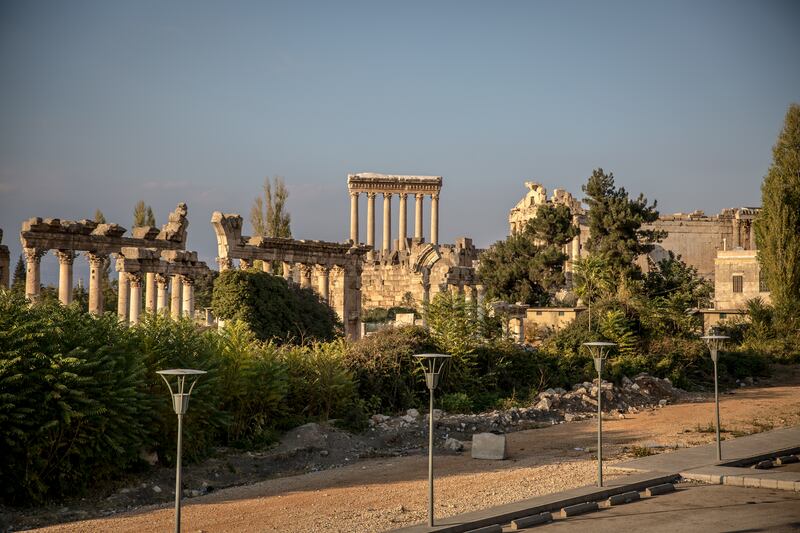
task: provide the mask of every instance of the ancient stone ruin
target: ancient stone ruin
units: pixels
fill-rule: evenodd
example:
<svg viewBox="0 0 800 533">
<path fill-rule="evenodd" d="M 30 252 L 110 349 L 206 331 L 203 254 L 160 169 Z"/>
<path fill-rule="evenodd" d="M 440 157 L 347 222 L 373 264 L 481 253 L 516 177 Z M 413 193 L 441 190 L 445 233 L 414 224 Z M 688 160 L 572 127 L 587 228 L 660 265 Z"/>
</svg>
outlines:
<svg viewBox="0 0 800 533">
<path fill-rule="evenodd" d="M 288 281 L 294 281 L 296 273 L 301 287 L 312 288 L 337 311 L 345 326 L 345 333 L 348 338 L 355 340 L 360 336 L 361 283 L 362 258 L 370 250 L 365 246 L 315 241 L 296 240 L 287 238 L 270 238 L 258 236 L 242 236 L 242 217 L 237 214 L 224 214 L 217 211 L 212 214 L 211 222 L 216 235 L 218 246 L 218 261 L 221 272 L 233 267 L 233 259 L 239 259 L 239 268 L 250 268 L 257 259 L 261 261 L 266 272 L 273 262 L 281 262 L 283 277 Z M 336 287 L 341 292 L 335 303 L 331 301 L 331 276 L 341 280 Z"/>
<path fill-rule="evenodd" d="M 25 296 L 32 301 L 38 300 L 40 292 L 40 260 L 50 250 L 54 250 L 59 262 L 59 300 L 67 306 L 72 300 L 73 278 L 73 265 L 76 254 L 84 252 L 90 265 L 89 292 L 89 313 L 102 314 L 104 306 L 101 284 L 102 272 L 113 254 L 117 257 L 116 266 L 120 273 L 118 311 L 121 320 L 138 323 L 140 310 L 142 274 L 145 282 L 145 309 L 152 311 L 165 308 L 168 279 L 172 281 L 172 316 L 179 317 L 183 313 L 193 316 L 194 304 L 192 285 L 194 276 L 208 269 L 204 263 L 197 261 L 196 253 L 184 251 L 188 224 L 186 204 L 181 202 L 169 216 L 168 222 L 160 229 L 148 226 L 133 228 L 131 237 L 124 236 L 126 229 L 117 224 L 99 224 L 91 220 L 75 221 L 35 217 L 23 222 L 20 237 L 27 265 Z"/>
<path fill-rule="evenodd" d="M 440 244 L 438 235 L 439 215 L 439 197 L 443 181 L 441 176 L 406 176 L 371 173 L 348 174 L 348 186 L 351 202 L 350 241 L 359 243 L 359 195 L 366 194 L 367 202 L 366 245 L 370 251 L 364 261 L 362 277 L 364 306 L 368 308 L 388 308 L 409 304 L 411 300 L 417 304 L 429 301 L 436 292 L 453 289 L 465 293 L 468 299 L 482 299 L 483 291 L 476 278 L 475 265 L 479 252 L 468 237 L 460 238 L 452 245 Z M 383 239 L 381 248 L 376 250 L 374 197 L 379 194 L 383 196 Z M 407 200 L 409 195 L 413 195 L 415 202 L 414 236 L 409 238 L 407 229 Z M 423 223 L 423 204 L 426 196 L 430 196 L 430 242 L 425 241 Z M 398 196 L 398 239 L 391 239 L 392 201 L 393 196 Z"/>
</svg>

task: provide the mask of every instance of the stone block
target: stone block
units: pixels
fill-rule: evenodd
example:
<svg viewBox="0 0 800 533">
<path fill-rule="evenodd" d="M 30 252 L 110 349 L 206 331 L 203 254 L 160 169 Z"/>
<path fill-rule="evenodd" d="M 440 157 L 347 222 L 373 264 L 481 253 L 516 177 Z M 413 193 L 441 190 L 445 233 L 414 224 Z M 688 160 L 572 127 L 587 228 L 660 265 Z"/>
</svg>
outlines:
<svg viewBox="0 0 800 533">
<path fill-rule="evenodd" d="M 590 512 L 596 511 L 600 508 L 596 502 L 587 502 L 562 508 L 561 511 L 561 517 L 564 518 Z"/>
<path fill-rule="evenodd" d="M 648 496 L 654 496 L 671 492 L 675 491 L 675 486 L 671 483 L 664 483 L 666 484 L 657 485 L 646 489 L 645 494 Z"/>
<path fill-rule="evenodd" d="M 737 486 L 744 486 L 744 478 L 741 476 L 724 476 L 723 483 L 724 485 Z"/>
<path fill-rule="evenodd" d="M 630 491 L 620 494 L 614 495 L 608 498 L 605 502 L 607 507 L 611 507 L 617 505 L 626 504 L 640 499 L 640 495 L 638 491 Z"/>
<path fill-rule="evenodd" d="M 473 435 L 471 453 L 473 459 L 503 460 L 507 458 L 507 446 L 506 435 L 502 434 L 486 433 L 477 433 Z"/>
<path fill-rule="evenodd" d="M 776 488 L 779 490 L 785 490 L 792 491 L 796 490 L 795 486 L 796 482 L 792 480 L 777 480 L 777 484 Z"/>
<path fill-rule="evenodd" d="M 761 487 L 761 479 L 757 477 L 744 477 L 744 487 L 748 487 L 759 488 Z"/>
<path fill-rule="evenodd" d="M 773 489 L 778 489 L 777 484 L 778 480 L 773 478 L 762 478 L 761 481 L 760 487 L 762 488 Z"/>
<path fill-rule="evenodd" d="M 511 529 L 514 530 L 524 529 L 532 526 L 552 522 L 552 516 L 550 512 L 546 512 L 539 514 L 516 519 L 511 521 Z"/>
</svg>

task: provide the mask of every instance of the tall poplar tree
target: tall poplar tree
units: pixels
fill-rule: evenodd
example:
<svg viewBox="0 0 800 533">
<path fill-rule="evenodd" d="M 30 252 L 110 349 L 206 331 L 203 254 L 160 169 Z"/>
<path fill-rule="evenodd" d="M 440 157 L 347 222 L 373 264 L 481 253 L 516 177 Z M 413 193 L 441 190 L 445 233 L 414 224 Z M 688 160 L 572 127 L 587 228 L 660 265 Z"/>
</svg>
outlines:
<svg viewBox="0 0 800 533">
<path fill-rule="evenodd" d="M 773 148 L 773 161 L 762 184 L 762 209 L 755 223 L 756 240 L 761 267 L 774 304 L 777 310 L 787 318 L 796 316 L 796 312 L 800 307 L 800 104 L 791 104 L 786 114 L 783 128 Z"/>
<path fill-rule="evenodd" d="M 266 177 L 263 188 L 264 195 L 256 197 L 251 208 L 250 219 L 254 235 L 260 235 L 266 237 L 280 237 L 287 238 L 291 237 L 290 220 L 290 215 L 286 210 L 286 203 L 289 194 L 282 177 L 275 177 L 273 183 Z"/>
</svg>

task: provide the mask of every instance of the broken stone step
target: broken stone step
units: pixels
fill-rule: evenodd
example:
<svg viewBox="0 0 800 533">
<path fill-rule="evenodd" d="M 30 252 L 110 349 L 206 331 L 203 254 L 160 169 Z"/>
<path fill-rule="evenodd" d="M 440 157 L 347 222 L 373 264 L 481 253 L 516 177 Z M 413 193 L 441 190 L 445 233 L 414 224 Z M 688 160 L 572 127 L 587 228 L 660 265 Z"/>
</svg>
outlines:
<svg viewBox="0 0 800 533">
<path fill-rule="evenodd" d="M 596 502 L 587 502 L 562 508 L 561 511 L 561 517 L 564 518 L 590 512 L 596 511 L 600 508 Z"/>
<path fill-rule="evenodd" d="M 648 496 L 654 496 L 667 493 L 674 492 L 675 488 L 674 484 L 670 483 L 664 483 L 666 484 L 657 485 L 646 489 L 645 494 Z"/>
<path fill-rule="evenodd" d="M 552 522 L 552 514 L 549 512 L 545 512 L 539 514 L 516 519 L 511 522 L 511 529 L 514 530 L 524 529 L 531 526 Z"/>
</svg>

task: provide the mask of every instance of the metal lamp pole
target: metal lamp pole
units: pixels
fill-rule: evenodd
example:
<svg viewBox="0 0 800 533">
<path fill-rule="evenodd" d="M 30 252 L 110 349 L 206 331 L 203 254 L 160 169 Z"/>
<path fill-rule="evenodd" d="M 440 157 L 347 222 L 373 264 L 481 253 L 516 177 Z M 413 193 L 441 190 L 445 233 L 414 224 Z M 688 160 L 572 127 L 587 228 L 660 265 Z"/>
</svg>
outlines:
<svg viewBox="0 0 800 533">
<path fill-rule="evenodd" d="M 700 338 L 705 342 L 709 349 L 714 368 L 715 402 L 716 428 L 717 458 L 718 462 L 722 460 L 721 448 L 720 425 L 720 414 L 718 388 L 718 352 L 723 348 L 725 341 L 730 337 L 719 335 L 707 335 Z"/>
<path fill-rule="evenodd" d="M 166 370 L 157 371 L 167 385 L 173 400 L 173 407 L 178 419 L 176 467 L 175 512 L 175 532 L 180 533 L 181 515 L 181 498 L 182 494 L 181 483 L 182 441 L 182 421 L 183 415 L 187 412 L 190 395 L 200 376 L 207 373 L 204 371 L 189 369 L 170 369 Z M 176 385 L 174 392 L 169 380 L 174 376 Z M 187 377 L 191 382 L 187 393 L 185 388 Z"/>
<path fill-rule="evenodd" d="M 598 408 L 597 452 L 598 466 L 598 487 L 603 487 L 602 456 L 602 397 L 603 393 L 602 386 L 602 373 L 609 350 L 617 345 L 616 343 L 596 341 L 598 342 L 587 342 L 583 344 L 589 351 L 594 360 L 595 368 L 598 374 L 598 392 L 597 396 Z"/>
<path fill-rule="evenodd" d="M 425 374 L 426 384 L 430 392 L 429 427 L 429 446 L 428 469 L 428 527 L 434 527 L 434 501 L 433 478 L 433 457 L 434 435 L 434 391 L 438 384 L 442 370 L 451 356 L 443 354 L 419 354 L 414 356 L 419 361 L 423 368 Z"/>
</svg>

